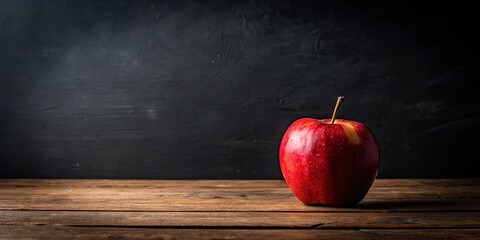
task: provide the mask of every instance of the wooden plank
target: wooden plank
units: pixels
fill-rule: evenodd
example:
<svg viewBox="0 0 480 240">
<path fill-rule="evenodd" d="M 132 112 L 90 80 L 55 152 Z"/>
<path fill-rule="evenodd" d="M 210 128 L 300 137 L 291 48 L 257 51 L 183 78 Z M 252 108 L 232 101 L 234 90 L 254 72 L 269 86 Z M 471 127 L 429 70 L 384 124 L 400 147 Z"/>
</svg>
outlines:
<svg viewBox="0 0 480 240">
<path fill-rule="evenodd" d="M 480 179 L 476 178 L 456 178 L 458 179 L 451 178 L 447 178 L 443 179 L 441 178 L 427 179 L 429 178 L 421 179 L 410 178 L 394 179 L 376 179 L 373 185 L 375 187 L 387 187 L 404 186 L 402 187 L 409 186 L 442 186 L 446 187 L 455 186 L 476 186 L 480 183 Z"/>
<path fill-rule="evenodd" d="M 177 199 L 181 198 L 198 199 L 224 198 L 229 199 L 283 199 L 295 197 L 287 187 L 280 189 L 257 188 L 251 189 L 232 189 L 228 188 L 216 189 L 176 189 L 172 188 L 164 189 L 136 188 L 87 188 L 74 186 L 59 188 L 60 187 L 52 188 L 40 186 L 35 188 L 0 188 L 0 199 L 4 199 L 7 195 L 9 199 L 36 198 L 40 198 L 47 195 L 54 197 L 75 197 L 79 198 L 86 197 L 90 199 L 95 198 L 106 198 L 113 196 L 133 199 L 137 198 L 146 199 Z M 364 199 L 436 199 L 469 198 L 480 198 L 480 189 L 476 186 L 439 187 L 392 187 L 372 188 Z"/>
<path fill-rule="evenodd" d="M 205 180 L 193 181 L 181 180 L 177 181 L 163 180 L 67 180 L 2 179 L 0 183 L 0 210 L 83 210 L 132 211 L 313 211 L 318 212 L 349 211 L 457 211 L 480 210 L 480 188 L 471 184 L 480 182 L 478 179 L 454 180 L 439 180 L 440 184 L 433 180 L 398 180 L 411 186 L 399 184 L 395 185 L 396 181 L 390 180 L 376 180 L 380 182 L 390 182 L 393 186 L 373 187 L 364 200 L 354 208 L 334 208 L 318 206 L 305 206 L 294 196 L 283 181 L 275 180 L 255 180 L 251 181 L 237 180 Z M 414 186 L 410 185 L 417 181 L 421 183 Z"/>
<path fill-rule="evenodd" d="M 287 186 L 284 180 L 137 180 L 115 179 L 0 179 L 0 188 L 9 187 L 17 188 L 26 187 L 36 187 L 40 186 L 47 187 L 70 187 L 74 186 L 78 187 L 107 188 L 112 187 L 131 188 L 184 188 L 189 189 L 194 188 L 198 189 L 205 188 L 209 189 L 216 188 L 233 188 L 231 189 L 244 188 L 248 189 L 257 188 L 284 188 Z M 444 187 L 455 186 L 478 186 L 480 183 L 480 179 L 474 178 L 472 179 L 376 179 L 373 185 L 375 188 L 380 187 L 402 187 L 411 186 L 415 187 L 424 186 L 440 186 Z"/>
<path fill-rule="evenodd" d="M 107 239 L 105 240 L 118 239 L 126 240 L 131 239 L 196 239 L 200 240 L 209 239 L 241 239 L 245 240 L 254 239 L 256 240 L 261 239 L 290 240 L 300 239 L 304 240 L 315 239 L 330 240 L 349 239 L 353 240 L 360 239 L 374 239 L 422 240 L 427 239 L 431 240 L 442 239 L 460 239 L 464 240 L 477 239 L 480 234 L 480 229 L 413 229 L 393 230 L 389 229 L 329 230 L 314 230 L 258 229 L 165 229 L 143 228 L 117 228 L 101 227 L 97 228 L 75 227 L 18 226 L 0 226 L 0 239 L 7 240 L 27 239 L 34 240 L 41 240 L 46 239 L 50 240 L 65 239 Z"/>
<path fill-rule="evenodd" d="M 11 199 L 6 198 L 0 199 L 0 210 L 63 210 L 96 211 L 100 210 L 107 211 L 289 211 L 340 212 L 349 212 L 356 211 L 371 212 L 376 211 L 380 212 L 395 211 L 480 211 L 480 199 L 449 199 L 417 200 L 371 200 L 367 199 L 363 201 L 355 207 L 344 208 L 321 206 L 306 206 L 295 198 L 271 200 L 257 199 L 172 199 L 167 200 L 163 199 L 120 198 L 111 197 L 102 199 L 98 198 L 55 197 L 46 197 L 44 198 L 27 198 L 23 199 L 19 198 Z"/>
<path fill-rule="evenodd" d="M 318 206 L 306 206 L 299 202 L 283 182 L 275 180 L 247 181 L 232 180 L 228 181 L 213 180 L 189 181 L 169 181 L 129 180 L 98 180 L 97 185 L 90 185 L 97 181 L 90 180 L 12 180 L 0 180 L 0 210 L 83 210 L 132 211 L 457 211 L 480 210 L 479 188 L 470 184 L 478 180 L 467 180 L 464 187 L 461 180 L 452 180 L 456 185 L 445 186 L 435 184 L 431 186 L 411 187 L 402 186 L 396 187 L 374 187 L 363 201 L 354 208 L 333 208 Z M 189 187 L 178 187 L 185 185 Z"/>
<path fill-rule="evenodd" d="M 201 199 L 210 198 L 260 198 L 264 199 L 279 198 L 291 198 L 293 195 L 286 185 L 275 181 L 270 182 L 264 181 L 259 182 L 253 181 L 249 187 L 243 185 L 237 186 L 234 181 L 213 181 L 211 186 L 206 183 L 199 181 L 192 181 L 195 183 L 200 183 L 200 186 L 190 185 L 188 180 L 183 183 L 189 187 L 176 187 L 179 181 L 172 182 L 164 181 L 136 186 L 115 185 L 115 181 L 109 181 L 113 184 L 90 186 L 68 181 L 71 185 L 66 185 L 62 180 L 57 184 L 41 181 L 34 185 L 29 182 L 29 184 L 18 184 L 7 181 L 0 180 L 0 196 L 5 195 L 11 199 L 16 198 L 33 198 L 48 194 L 58 196 L 66 195 L 71 196 L 77 195 L 80 197 L 86 196 L 90 198 L 100 197 L 102 198 L 112 195 L 129 197 L 131 195 L 137 196 L 141 195 L 142 199 L 155 198 L 169 199 L 182 198 L 197 198 Z M 460 198 L 480 198 L 480 189 L 477 185 L 468 185 L 451 186 L 435 185 L 427 186 L 423 185 L 413 186 L 372 187 L 365 199 L 437 199 Z"/>
<path fill-rule="evenodd" d="M 113 226 L 117 227 L 121 226 L 126 227 L 130 226 L 145 227 L 192 227 L 231 228 L 248 227 L 271 228 L 320 228 L 324 229 L 393 228 L 480 228 L 480 212 L 423 212 L 369 213 L 341 213 L 289 212 L 168 212 L 117 212 L 67 211 L 0 211 L 0 225 L 28 225 L 67 226 Z"/>
</svg>

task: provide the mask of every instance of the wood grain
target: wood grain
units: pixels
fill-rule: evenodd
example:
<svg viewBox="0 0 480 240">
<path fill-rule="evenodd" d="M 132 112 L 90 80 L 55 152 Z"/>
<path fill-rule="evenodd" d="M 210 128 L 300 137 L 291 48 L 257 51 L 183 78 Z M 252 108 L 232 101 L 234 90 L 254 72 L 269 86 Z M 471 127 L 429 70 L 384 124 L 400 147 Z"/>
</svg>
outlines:
<svg viewBox="0 0 480 240">
<path fill-rule="evenodd" d="M 317 206 L 313 207 L 300 204 L 283 180 L 253 180 L 249 181 L 235 180 L 176 181 L 168 180 L 1 180 L 0 185 L 0 210 L 22 209 L 27 210 L 86 210 L 139 211 L 169 211 L 173 208 L 177 211 L 339 211 L 339 208 Z M 383 180 L 377 180 L 365 198 L 357 207 L 348 209 L 348 211 L 425 211 L 480 210 L 480 190 L 477 186 L 480 181 L 473 179 L 467 179 L 462 182 L 458 180 L 438 180 L 445 184 L 440 184 L 435 181 L 423 180 Z"/>
<path fill-rule="evenodd" d="M 357 206 L 346 208 L 304 205 L 293 195 L 284 181 L 274 180 L 94 180 L 1 179 L 0 184 L 0 239 L 153 239 L 171 239 L 180 237 L 190 239 L 359 239 L 474 239 L 480 232 L 480 179 L 377 179 L 366 198 Z"/>
<path fill-rule="evenodd" d="M 248 228 L 277 228 L 324 229 L 385 228 L 480 228 L 480 212 L 395 212 L 387 214 L 378 212 L 277 212 L 111 212 L 75 211 L 0 211 L 0 225 L 39 225 L 77 227 L 82 226 L 125 227 L 155 227 L 159 228 L 178 227 L 193 228 L 197 227 Z"/>
<path fill-rule="evenodd" d="M 10 240 L 27 239 L 41 240 L 46 239 L 50 240 L 65 239 L 104 239 L 108 240 L 117 239 L 127 240 L 132 239 L 196 239 L 200 240 L 223 239 L 232 239 L 255 240 L 262 239 L 289 240 L 294 239 L 311 240 L 315 240 L 372 239 L 420 240 L 429 239 L 463 239 L 467 240 L 474 239 L 476 240 L 480 234 L 480 229 L 428 229 L 420 230 L 374 229 L 362 230 L 364 229 L 352 230 L 303 230 L 267 229 L 263 230 L 253 229 L 163 229 L 137 228 L 110 228 L 106 227 L 94 228 L 83 227 L 73 228 L 35 226 L 37 227 L 9 226 L 0 226 L 0 239 Z"/>
</svg>

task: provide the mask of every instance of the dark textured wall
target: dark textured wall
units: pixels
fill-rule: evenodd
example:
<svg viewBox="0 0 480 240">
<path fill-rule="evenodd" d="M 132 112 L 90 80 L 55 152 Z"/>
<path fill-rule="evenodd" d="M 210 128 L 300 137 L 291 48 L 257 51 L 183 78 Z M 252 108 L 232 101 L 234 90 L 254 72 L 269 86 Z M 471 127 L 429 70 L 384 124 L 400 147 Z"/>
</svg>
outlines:
<svg viewBox="0 0 480 240">
<path fill-rule="evenodd" d="M 479 93 L 479 44 L 476 12 L 473 5 L 456 1 L 446 4 L 412 1 L 361 1 L 264 1 L 12 1 L 0 0 L 0 177 L 97 178 L 281 178 L 277 151 L 283 133 L 293 120 L 304 116 L 329 118 L 338 94 L 346 97 L 338 117 L 358 120 L 367 124 L 376 134 L 381 146 L 382 156 L 379 177 L 478 177 Z"/>
</svg>

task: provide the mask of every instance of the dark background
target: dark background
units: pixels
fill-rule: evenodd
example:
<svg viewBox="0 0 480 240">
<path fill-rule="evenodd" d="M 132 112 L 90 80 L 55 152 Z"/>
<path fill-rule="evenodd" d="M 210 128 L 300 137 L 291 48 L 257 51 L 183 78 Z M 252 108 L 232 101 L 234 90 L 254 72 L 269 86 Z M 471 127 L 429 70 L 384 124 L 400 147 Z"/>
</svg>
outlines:
<svg viewBox="0 0 480 240">
<path fill-rule="evenodd" d="M 243 179 L 277 179 L 282 177 L 278 162 L 278 147 L 283 133 L 291 122 L 300 117 L 329 118 L 338 95 L 346 96 L 338 117 L 363 121 L 377 135 L 382 153 L 379 177 L 479 177 L 478 138 L 480 133 L 479 100 L 479 61 L 478 16 L 472 1 L 449 1 L 445 3 L 425 1 L 176 1 L 52 1 L 0 1 L 0 177 L 56 178 Z"/>
</svg>

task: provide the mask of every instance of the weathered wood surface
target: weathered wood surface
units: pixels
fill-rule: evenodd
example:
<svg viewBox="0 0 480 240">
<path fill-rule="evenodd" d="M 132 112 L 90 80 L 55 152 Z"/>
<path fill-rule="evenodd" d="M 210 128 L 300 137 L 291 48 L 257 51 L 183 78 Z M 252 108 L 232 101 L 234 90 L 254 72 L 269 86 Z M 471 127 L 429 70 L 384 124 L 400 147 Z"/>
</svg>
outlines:
<svg viewBox="0 0 480 240">
<path fill-rule="evenodd" d="M 0 239 L 196 239 L 405 239 L 478 239 L 480 231 L 480 179 L 378 179 L 365 199 L 357 207 L 341 208 L 318 206 L 307 206 L 298 201 L 288 188 L 284 181 L 278 180 L 55 180 L 29 179 L 1 179 L 0 184 Z"/>
</svg>

